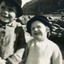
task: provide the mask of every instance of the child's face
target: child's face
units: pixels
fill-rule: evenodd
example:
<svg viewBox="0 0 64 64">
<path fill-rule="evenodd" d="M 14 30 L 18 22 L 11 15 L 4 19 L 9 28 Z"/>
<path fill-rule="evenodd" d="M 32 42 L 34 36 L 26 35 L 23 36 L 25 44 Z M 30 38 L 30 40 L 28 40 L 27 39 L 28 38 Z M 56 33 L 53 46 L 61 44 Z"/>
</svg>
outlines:
<svg viewBox="0 0 64 64">
<path fill-rule="evenodd" d="M 9 7 L 5 1 L 2 1 L 0 5 L 0 17 L 1 21 L 5 23 L 9 23 L 15 19 L 17 11 L 16 12 L 16 7 L 15 6 L 11 6 L 11 4 Z M 10 4 L 9 2 L 8 4 Z"/>
<path fill-rule="evenodd" d="M 35 39 L 40 40 L 44 40 L 45 39 L 47 34 L 46 30 L 46 26 L 42 23 L 39 21 L 34 21 L 31 25 L 31 34 Z"/>
</svg>

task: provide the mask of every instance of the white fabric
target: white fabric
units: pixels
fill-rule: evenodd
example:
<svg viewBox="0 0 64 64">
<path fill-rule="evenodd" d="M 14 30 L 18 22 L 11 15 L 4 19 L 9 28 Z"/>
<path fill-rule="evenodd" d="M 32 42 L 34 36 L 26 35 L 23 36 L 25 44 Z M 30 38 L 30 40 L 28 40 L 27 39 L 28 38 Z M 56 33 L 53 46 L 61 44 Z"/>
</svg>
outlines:
<svg viewBox="0 0 64 64">
<path fill-rule="evenodd" d="M 29 49 L 29 53 L 27 58 L 26 64 L 51 64 L 51 57 L 52 57 L 52 62 L 53 64 L 62 64 L 62 56 L 58 46 L 54 43 L 53 42 L 47 39 L 47 40 L 44 41 L 43 42 L 36 42 L 35 40 L 31 40 L 31 42 L 30 43 L 28 43 L 28 46 L 30 49 Z M 31 43 L 31 45 L 29 45 Z M 30 46 L 30 47 L 29 46 Z"/>
</svg>

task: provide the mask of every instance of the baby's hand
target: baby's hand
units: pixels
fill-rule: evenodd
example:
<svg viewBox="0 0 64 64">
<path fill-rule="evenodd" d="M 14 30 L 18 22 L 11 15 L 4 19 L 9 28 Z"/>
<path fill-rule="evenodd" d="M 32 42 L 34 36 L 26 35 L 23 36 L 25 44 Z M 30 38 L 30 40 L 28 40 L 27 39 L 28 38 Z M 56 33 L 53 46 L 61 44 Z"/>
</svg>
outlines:
<svg viewBox="0 0 64 64">
<path fill-rule="evenodd" d="M 0 64 L 6 64 L 6 61 L 4 60 L 0 57 Z"/>
</svg>

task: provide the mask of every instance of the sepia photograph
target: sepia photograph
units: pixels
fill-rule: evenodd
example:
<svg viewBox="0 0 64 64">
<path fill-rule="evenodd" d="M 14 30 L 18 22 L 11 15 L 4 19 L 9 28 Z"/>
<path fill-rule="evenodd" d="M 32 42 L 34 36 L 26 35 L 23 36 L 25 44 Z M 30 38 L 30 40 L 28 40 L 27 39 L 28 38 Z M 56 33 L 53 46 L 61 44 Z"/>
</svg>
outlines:
<svg viewBox="0 0 64 64">
<path fill-rule="evenodd" d="M 0 64 L 64 64 L 64 0 L 0 0 Z"/>
</svg>

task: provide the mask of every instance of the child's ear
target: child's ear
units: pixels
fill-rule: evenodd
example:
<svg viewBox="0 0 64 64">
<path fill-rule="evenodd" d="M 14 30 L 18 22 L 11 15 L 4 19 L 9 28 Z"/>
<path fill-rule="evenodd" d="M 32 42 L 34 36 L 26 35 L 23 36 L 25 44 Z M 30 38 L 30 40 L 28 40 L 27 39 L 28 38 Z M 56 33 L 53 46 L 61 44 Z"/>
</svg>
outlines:
<svg viewBox="0 0 64 64">
<path fill-rule="evenodd" d="M 50 28 L 46 26 L 46 32 L 50 32 Z"/>
<path fill-rule="evenodd" d="M 47 38 L 51 35 L 50 30 L 50 28 L 46 26 Z"/>
</svg>

